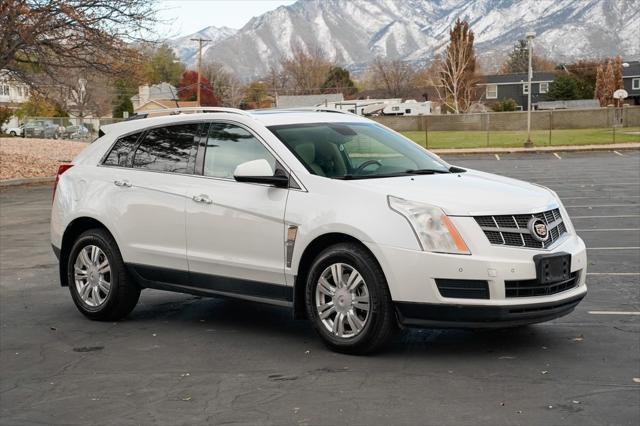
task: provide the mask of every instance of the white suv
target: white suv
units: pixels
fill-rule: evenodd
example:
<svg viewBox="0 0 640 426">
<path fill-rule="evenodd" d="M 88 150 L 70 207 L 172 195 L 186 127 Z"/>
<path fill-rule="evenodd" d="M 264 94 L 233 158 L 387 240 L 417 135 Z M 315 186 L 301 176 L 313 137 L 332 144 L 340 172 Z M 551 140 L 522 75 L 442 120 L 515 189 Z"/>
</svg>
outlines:
<svg viewBox="0 0 640 426">
<path fill-rule="evenodd" d="M 133 120 L 104 127 L 102 136 L 82 152 L 70 165 L 62 165 L 56 180 L 51 223 L 52 246 L 59 259 L 61 284 L 69 287 L 76 306 L 85 316 L 97 320 L 116 320 L 128 314 L 137 303 L 141 288 L 152 288 L 209 296 L 237 298 L 291 307 L 296 318 L 309 318 L 320 336 L 332 349 L 359 354 L 379 348 L 399 325 L 431 327 L 506 327 L 545 321 L 569 314 L 586 294 L 586 251 L 557 195 L 545 187 L 451 165 L 397 133 L 368 119 L 345 113 L 292 110 L 243 111 L 214 108 L 210 111 Z"/>
</svg>

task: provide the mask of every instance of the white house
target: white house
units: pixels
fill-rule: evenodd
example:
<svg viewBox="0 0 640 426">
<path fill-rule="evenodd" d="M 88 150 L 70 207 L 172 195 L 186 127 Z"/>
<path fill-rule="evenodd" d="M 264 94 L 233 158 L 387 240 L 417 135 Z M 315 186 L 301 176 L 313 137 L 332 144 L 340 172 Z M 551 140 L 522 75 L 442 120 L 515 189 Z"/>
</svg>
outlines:
<svg viewBox="0 0 640 426">
<path fill-rule="evenodd" d="M 0 70 L 0 107 L 6 107 L 15 110 L 23 103 L 27 102 L 29 95 L 29 87 L 17 79 L 7 70 Z M 17 127 L 19 123 L 17 117 L 14 116 L 6 125 L 5 127 Z"/>
</svg>

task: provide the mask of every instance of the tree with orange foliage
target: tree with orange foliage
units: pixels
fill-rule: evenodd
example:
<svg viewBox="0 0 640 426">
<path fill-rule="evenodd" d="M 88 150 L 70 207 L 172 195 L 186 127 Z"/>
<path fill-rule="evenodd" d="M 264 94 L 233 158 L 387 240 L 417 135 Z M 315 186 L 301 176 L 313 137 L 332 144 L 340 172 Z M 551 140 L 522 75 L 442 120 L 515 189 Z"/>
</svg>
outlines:
<svg viewBox="0 0 640 426">
<path fill-rule="evenodd" d="M 178 98 L 183 101 L 193 101 L 197 100 L 198 73 L 195 71 L 188 70 L 183 73 L 182 77 L 177 86 Z M 201 76 L 201 106 L 220 106 L 220 100 L 215 96 L 214 91 L 209 81 L 205 76 Z"/>
<path fill-rule="evenodd" d="M 612 59 L 608 59 L 605 64 L 598 66 L 596 80 L 595 97 L 599 102 L 601 107 L 613 105 L 615 100 L 614 101 L 613 95 L 615 91 L 624 87 L 622 77 L 622 60 L 619 56 Z"/>
</svg>

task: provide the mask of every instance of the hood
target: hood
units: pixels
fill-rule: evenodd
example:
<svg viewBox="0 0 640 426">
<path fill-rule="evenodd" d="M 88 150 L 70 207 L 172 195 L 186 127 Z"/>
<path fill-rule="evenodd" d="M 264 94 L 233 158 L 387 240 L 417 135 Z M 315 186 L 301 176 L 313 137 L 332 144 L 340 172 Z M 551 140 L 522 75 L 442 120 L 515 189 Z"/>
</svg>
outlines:
<svg viewBox="0 0 640 426">
<path fill-rule="evenodd" d="M 458 173 L 408 176 L 389 178 L 354 180 L 349 183 L 377 192 L 413 201 L 421 202 L 440 207 L 449 215 L 458 216 L 468 216 L 510 214 L 522 214 L 535 213 L 548 210 L 560 206 L 555 197 L 548 189 L 522 181 L 468 169 L 466 173 Z"/>
</svg>

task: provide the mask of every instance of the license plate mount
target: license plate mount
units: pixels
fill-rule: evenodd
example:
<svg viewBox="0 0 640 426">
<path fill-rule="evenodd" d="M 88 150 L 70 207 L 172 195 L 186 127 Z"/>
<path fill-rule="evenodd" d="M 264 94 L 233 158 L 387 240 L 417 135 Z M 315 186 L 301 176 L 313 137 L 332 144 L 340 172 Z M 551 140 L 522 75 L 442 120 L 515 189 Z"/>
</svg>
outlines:
<svg viewBox="0 0 640 426">
<path fill-rule="evenodd" d="M 546 254 L 534 255 L 534 261 L 536 268 L 537 279 L 541 284 L 545 284 L 567 280 L 570 278 L 571 266 L 571 255 L 562 251 L 561 253 Z"/>
</svg>

